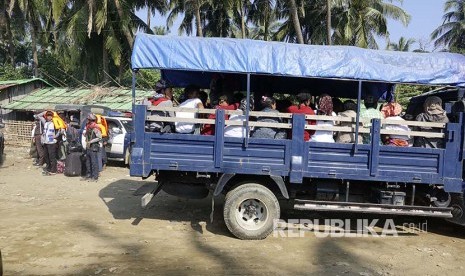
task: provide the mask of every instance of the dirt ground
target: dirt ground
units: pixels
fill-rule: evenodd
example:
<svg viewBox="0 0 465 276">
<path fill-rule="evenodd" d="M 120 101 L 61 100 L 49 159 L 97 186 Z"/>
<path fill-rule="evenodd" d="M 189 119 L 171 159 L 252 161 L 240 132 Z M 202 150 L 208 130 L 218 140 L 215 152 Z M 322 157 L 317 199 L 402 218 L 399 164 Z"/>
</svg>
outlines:
<svg viewBox="0 0 465 276">
<path fill-rule="evenodd" d="M 465 228 L 450 225 L 440 220 L 428 220 L 428 233 L 405 232 L 396 237 L 318 237 L 310 232 L 301 238 L 271 236 L 261 241 L 242 241 L 235 238 L 229 233 L 222 219 L 222 205 L 220 199 L 216 204 L 213 224 L 209 220 L 211 204 L 210 199 L 200 200 L 181 199 L 160 193 L 144 211 L 140 206 L 140 196 L 133 196 L 134 191 L 150 182 L 129 177 L 127 168 L 115 166 L 108 167 L 98 183 L 81 182 L 78 178 L 68 178 L 62 175 L 47 177 L 41 176 L 39 169 L 30 165 L 32 159 L 25 159 L 26 151 L 7 149 L 3 164 L 0 168 L 0 247 L 3 259 L 4 275 L 213 275 L 221 274 L 246 275 L 303 275 L 307 274 L 336 275 L 465 275 Z M 344 215 L 338 214 L 338 218 L 344 219 Z"/>
</svg>

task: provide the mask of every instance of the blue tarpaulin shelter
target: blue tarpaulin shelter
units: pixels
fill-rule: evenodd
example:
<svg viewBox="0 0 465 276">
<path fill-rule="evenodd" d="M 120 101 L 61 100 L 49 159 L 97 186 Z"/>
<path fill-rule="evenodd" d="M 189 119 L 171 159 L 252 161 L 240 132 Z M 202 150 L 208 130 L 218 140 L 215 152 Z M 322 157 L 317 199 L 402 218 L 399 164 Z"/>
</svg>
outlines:
<svg viewBox="0 0 465 276">
<path fill-rule="evenodd" d="M 276 91 L 282 89 L 293 90 L 307 88 L 318 93 L 328 92 L 337 96 L 356 95 L 357 83 L 360 79 L 365 82 L 364 90 L 377 91 L 379 95 L 390 89 L 394 83 L 407 83 L 431 85 L 465 86 L 465 56 L 459 54 L 443 53 L 414 53 L 363 49 L 350 46 L 320 46 L 242 39 L 185 37 L 138 34 L 135 41 L 132 62 L 132 69 L 153 68 L 161 69 L 164 78 L 176 86 L 185 86 L 189 84 L 195 84 L 205 88 L 209 87 L 212 77 L 217 73 L 229 74 L 244 88 L 246 73 L 252 74 L 252 89 L 266 89 Z"/>
</svg>

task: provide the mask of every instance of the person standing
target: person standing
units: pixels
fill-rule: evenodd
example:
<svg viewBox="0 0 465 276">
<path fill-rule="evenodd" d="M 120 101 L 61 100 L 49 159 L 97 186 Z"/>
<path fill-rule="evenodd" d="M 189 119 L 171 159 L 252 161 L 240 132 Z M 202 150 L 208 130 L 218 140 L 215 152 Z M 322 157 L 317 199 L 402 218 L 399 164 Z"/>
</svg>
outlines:
<svg viewBox="0 0 465 276">
<path fill-rule="evenodd" d="M 87 118 L 86 133 L 86 163 L 87 175 L 81 180 L 87 180 L 91 182 L 97 182 L 99 175 L 99 160 L 98 156 L 100 149 L 100 143 L 102 139 L 102 136 L 100 128 L 96 122 L 96 116 L 92 113 L 90 113 Z"/>
<path fill-rule="evenodd" d="M 42 175 L 48 176 L 55 175 L 57 171 L 57 136 L 54 124 L 52 120 L 54 115 L 52 111 L 47 111 L 35 116 L 41 121 L 43 126 L 42 141 L 44 149 L 44 160 L 47 165 Z"/>
<path fill-rule="evenodd" d="M 44 146 L 42 143 L 43 126 L 41 122 L 36 115 L 35 117 L 34 115 L 35 119 L 33 131 L 33 141 L 35 145 L 37 153 L 37 158 L 36 162 L 33 163 L 34 166 L 38 166 L 42 167 L 45 162 L 45 153 Z"/>
</svg>

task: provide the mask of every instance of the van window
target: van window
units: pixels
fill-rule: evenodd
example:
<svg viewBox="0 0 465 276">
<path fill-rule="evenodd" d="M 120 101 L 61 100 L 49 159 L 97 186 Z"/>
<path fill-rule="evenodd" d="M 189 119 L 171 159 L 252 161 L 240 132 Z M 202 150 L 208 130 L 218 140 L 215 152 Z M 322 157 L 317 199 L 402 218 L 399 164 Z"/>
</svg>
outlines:
<svg viewBox="0 0 465 276">
<path fill-rule="evenodd" d="M 132 120 L 122 120 L 120 121 L 128 133 L 129 132 L 133 132 L 134 128 Z"/>
</svg>

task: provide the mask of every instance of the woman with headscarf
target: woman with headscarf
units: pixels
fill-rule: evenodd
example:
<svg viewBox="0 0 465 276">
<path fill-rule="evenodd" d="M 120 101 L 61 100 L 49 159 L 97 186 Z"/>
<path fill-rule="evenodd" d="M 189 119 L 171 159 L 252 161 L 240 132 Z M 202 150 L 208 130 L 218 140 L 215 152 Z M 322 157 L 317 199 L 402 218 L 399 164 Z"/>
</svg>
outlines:
<svg viewBox="0 0 465 276">
<path fill-rule="evenodd" d="M 336 116 L 336 114 L 333 110 L 333 104 L 331 96 L 326 94 L 322 94 L 319 99 L 318 106 L 317 115 Z M 323 130 L 316 130 L 314 134 L 311 137 L 311 141 L 318 142 L 323 142 L 334 143 L 335 141 L 333 135 L 333 131 Z M 316 124 L 317 126 L 330 127 L 334 126 L 335 122 L 326 120 L 325 121 L 321 120 L 317 120 Z"/>
<path fill-rule="evenodd" d="M 405 121 L 400 115 L 402 111 L 402 106 L 398 103 L 392 102 L 386 104 L 382 106 L 381 112 L 385 118 L 385 119 L 390 120 Z M 405 135 L 400 135 L 390 134 L 383 137 L 384 143 L 386 145 L 402 147 L 409 147 L 409 136 Z M 397 131 L 410 131 L 409 127 L 405 125 L 388 124 L 384 125 L 384 129 L 388 130 Z"/>
<path fill-rule="evenodd" d="M 448 123 L 449 120 L 445 112 L 442 107 L 442 99 L 436 96 L 431 96 L 426 99 L 424 105 L 424 112 L 419 114 L 416 118 L 416 121 L 425 122 L 429 122 Z M 433 138 L 419 137 L 415 137 L 414 145 L 415 147 L 438 148 L 444 148 L 444 142 L 442 138 Z M 420 131 L 433 132 L 437 132 L 437 128 L 436 130 L 429 127 L 419 127 L 416 129 Z"/>
</svg>

